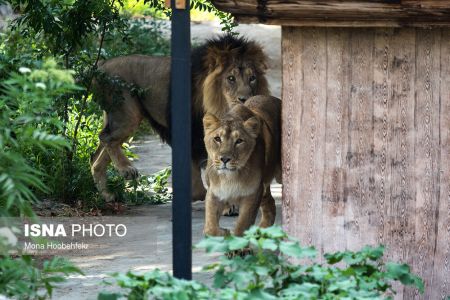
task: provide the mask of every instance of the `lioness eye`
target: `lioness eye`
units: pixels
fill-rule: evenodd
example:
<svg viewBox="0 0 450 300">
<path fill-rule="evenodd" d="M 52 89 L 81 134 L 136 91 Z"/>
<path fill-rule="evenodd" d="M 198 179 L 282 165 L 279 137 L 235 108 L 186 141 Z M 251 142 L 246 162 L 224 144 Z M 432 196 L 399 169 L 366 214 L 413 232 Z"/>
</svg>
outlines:
<svg viewBox="0 0 450 300">
<path fill-rule="evenodd" d="M 235 76 L 231 76 L 233 75 L 229 76 L 228 77 L 227 79 L 231 82 L 234 82 L 236 80 Z"/>
<path fill-rule="evenodd" d="M 220 143 L 221 142 L 221 138 L 218 136 L 217 135 L 214 139 L 215 141 Z"/>
<path fill-rule="evenodd" d="M 253 75 L 249 78 L 250 82 L 254 82 L 256 80 L 256 76 Z"/>
<path fill-rule="evenodd" d="M 240 144 L 244 141 L 243 140 L 239 138 L 240 139 L 237 139 L 235 143 L 236 143 L 236 145 Z"/>
</svg>

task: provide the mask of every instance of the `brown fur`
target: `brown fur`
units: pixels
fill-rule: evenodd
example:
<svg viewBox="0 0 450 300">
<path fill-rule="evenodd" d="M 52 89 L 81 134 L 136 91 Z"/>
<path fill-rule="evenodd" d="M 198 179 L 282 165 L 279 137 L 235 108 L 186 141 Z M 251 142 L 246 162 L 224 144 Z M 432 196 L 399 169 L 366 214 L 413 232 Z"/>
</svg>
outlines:
<svg viewBox="0 0 450 300">
<path fill-rule="evenodd" d="M 211 114 L 206 114 L 203 119 L 205 134 L 204 140 L 208 154 L 208 164 L 205 176 L 205 180 L 208 187 L 206 198 L 206 212 L 204 233 L 208 235 L 227 235 L 229 231 L 219 227 L 220 214 L 226 203 L 237 203 L 239 207 L 239 216 L 234 231 L 234 235 L 240 235 L 254 223 L 257 215 L 258 208 L 261 208 L 262 216 L 259 226 L 266 227 L 273 225 L 275 218 L 275 205 L 274 200 L 270 193 L 270 183 L 280 171 L 281 167 L 280 157 L 281 103 L 279 99 L 268 96 L 255 96 L 246 101 L 245 105 L 238 105 L 234 107 L 224 117 L 219 118 Z"/>
<path fill-rule="evenodd" d="M 154 57 L 139 55 L 130 55 L 111 59 L 103 62 L 98 69 L 109 76 L 117 77 L 126 82 L 145 90 L 145 96 L 140 98 L 125 90 L 121 90 L 123 101 L 116 103 L 109 86 L 104 86 L 98 82 L 94 82 L 94 88 L 98 91 L 97 95 L 104 96 L 101 100 L 105 110 L 104 119 L 104 127 L 100 135 L 100 143 L 91 160 L 91 172 L 97 187 L 106 201 L 113 201 L 115 196 L 107 190 L 107 183 L 106 171 L 108 164 L 112 161 L 115 167 L 127 179 L 137 178 L 138 173 L 122 151 L 121 146 L 134 132 L 138 127 L 142 119 L 146 118 L 162 138 L 170 144 L 170 115 L 169 110 L 170 70 L 170 57 Z M 259 46 L 253 42 L 227 35 L 205 42 L 207 43 L 192 52 L 192 134 L 193 140 L 192 147 L 193 159 L 192 163 L 193 183 L 193 200 L 203 200 L 205 193 L 200 177 L 199 164 L 207 158 L 203 143 L 203 137 L 202 118 L 205 111 L 220 115 L 226 113 L 232 106 L 245 100 L 251 96 L 259 94 L 269 95 L 267 80 L 264 76 L 266 57 Z M 234 83 L 229 80 L 230 76 L 234 77 Z"/>
</svg>

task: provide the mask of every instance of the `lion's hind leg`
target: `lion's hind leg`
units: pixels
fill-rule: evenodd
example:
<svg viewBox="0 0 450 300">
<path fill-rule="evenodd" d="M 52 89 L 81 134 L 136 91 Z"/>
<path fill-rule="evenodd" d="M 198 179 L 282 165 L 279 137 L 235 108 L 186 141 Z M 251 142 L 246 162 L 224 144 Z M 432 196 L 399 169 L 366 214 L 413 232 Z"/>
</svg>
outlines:
<svg viewBox="0 0 450 300">
<path fill-rule="evenodd" d="M 143 118 L 143 115 L 141 111 L 141 106 L 136 99 L 131 96 L 128 92 L 123 92 L 124 99 L 123 104 L 107 113 L 107 123 L 100 135 L 100 139 L 104 146 L 114 166 L 125 179 L 136 179 L 139 175 L 137 170 L 125 155 L 122 149 L 122 144 L 129 139 L 138 127 Z"/>
<path fill-rule="evenodd" d="M 107 168 L 111 160 L 108 153 L 101 142 L 100 142 L 99 146 L 91 158 L 91 173 L 93 177 L 95 185 L 103 198 L 106 202 L 115 202 L 115 196 L 107 190 Z"/>
</svg>

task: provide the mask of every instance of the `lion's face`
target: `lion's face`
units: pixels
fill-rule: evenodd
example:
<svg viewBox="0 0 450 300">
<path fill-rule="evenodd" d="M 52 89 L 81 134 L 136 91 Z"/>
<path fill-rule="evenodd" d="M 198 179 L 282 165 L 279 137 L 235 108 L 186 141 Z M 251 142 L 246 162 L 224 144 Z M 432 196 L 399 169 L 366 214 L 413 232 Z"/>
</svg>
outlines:
<svg viewBox="0 0 450 300">
<path fill-rule="evenodd" d="M 206 114 L 203 120 L 205 131 L 205 136 L 204 140 L 208 155 L 212 162 L 215 169 L 221 174 L 228 174 L 239 170 L 245 167 L 249 158 L 253 152 L 260 129 L 260 123 L 258 119 L 253 117 L 245 121 L 238 119 L 229 118 L 221 120 L 210 114 Z"/>
<path fill-rule="evenodd" d="M 233 64 L 223 71 L 220 77 L 222 87 L 222 91 L 227 102 L 229 107 L 231 107 L 237 103 L 244 103 L 247 99 L 256 94 L 258 83 L 258 75 L 254 67 L 248 63 L 244 62 L 240 62 L 242 63 Z"/>
<path fill-rule="evenodd" d="M 267 58 L 259 45 L 253 42 L 242 39 L 237 39 L 233 37 L 226 36 L 220 39 L 211 42 L 206 51 L 206 55 L 202 58 L 203 67 L 206 72 L 196 78 L 197 86 L 202 88 L 201 101 L 203 111 L 213 114 L 217 116 L 221 116 L 228 112 L 234 105 L 244 103 L 249 97 L 257 95 L 269 95 L 267 79 L 265 77 L 265 72 L 267 68 Z"/>
</svg>

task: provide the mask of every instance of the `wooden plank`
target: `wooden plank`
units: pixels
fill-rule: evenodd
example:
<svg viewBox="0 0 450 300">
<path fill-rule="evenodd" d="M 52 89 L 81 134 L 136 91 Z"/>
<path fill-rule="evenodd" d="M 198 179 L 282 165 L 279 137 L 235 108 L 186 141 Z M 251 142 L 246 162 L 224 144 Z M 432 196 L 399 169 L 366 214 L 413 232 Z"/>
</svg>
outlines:
<svg viewBox="0 0 450 300">
<path fill-rule="evenodd" d="M 410 101 L 414 96 L 415 52 L 415 29 L 378 29 L 375 36 L 374 61 L 374 125 L 375 178 L 375 190 L 377 209 L 373 222 L 378 223 L 377 230 L 377 243 L 386 245 L 387 250 L 385 259 L 412 264 L 412 257 L 410 253 L 414 247 L 413 241 L 415 221 L 414 184 L 414 158 L 412 154 L 414 147 L 414 101 Z M 396 286 L 398 300 L 403 298 L 403 288 L 400 284 Z"/>
<path fill-rule="evenodd" d="M 442 29 L 441 43 L 440 98 L 440 180 L 439 204 L 436 216 L 438 218 L 436 244 L 433 277 L 433 286 L 431 299 L 443 299 L 450 294 L 450 29 Z"/>
<path fill-rule="evenodd" d="M 301 145 L 297 140 L 299 133 L 299 120 L 298 116 L 302 114 L 302 106 L 301 108 L 303 72 L 296 72 L 301 68 L 302 56 L 297 53 L 301 52 L 302 39 L 301 32 L 293 28 L 283 27 L 282 32 L 282 61 L 284 73 L 283 74 L 283 87 L 282 96 L 283 100 L 282 119 L 283 124 L 282 137 L 283 142 L 282 147 L 283 183 L 283 203 L 282 214 L 283 226 L 290 234 L 294 235 L 298 234 L 296 227 L 297 218 L 302 218 L 297 212 L 303 211 L 297 198 L 299 186 L 294 175 L 298 173 L 296 162 L 299 160 L 300 147 Z"/>
<path fill-rule="evenodd" d="M 367 244 L 371 244 L 375 240 L 374 231 L 370 227 L 370 215 L 376 210 L 373 192 L 374 188 L 373 147 L 373 126 L 372 122 L 373 108 L 373 98 L 372 89 L 373 73 L 368 70 L 373 70 L 373 53 L 374 33 L 373 29 L 362 29 L 358 30 L 351 30 L 351 46 L 350 53 L 352 59 L 351 70 L 349 113 L 349 146 L 347 152 L 347 162 L 348 166 L 347 185 L 346 221 L 347 249 L 356 250 Z"/>
<path fill-rule="evenodd" d="M 326 118 L 326 146 L 322 198 L 323 214 L 322 218 L 323 230 L 323 240 L 326 241 L 323 245 L 324 252 L 329 252 L 341 250 L 346 248 L 346 243 L 344 226 L 345 222 L 345 191 L 347 172 L 346 157 L 348 146 L 348 123 L 349 75 L 350 55 L 347 50 L 350 45 L 350 32 L 345 29 L 327 29 L 327 74 L 326 91 L 327 95 Z"/>
<path fill-rule="evenodd" d="M 302 95 L 301 103 L 302 107 L 302 114 L 300 120 L 300 136 L 304 137 L 301 143 L 298 169 L 303 182 L 298 198 L 304 201 L 304 214 L 299 227 L 304 233 L 304 237 L 303 241 L 308 244 L 318 247 L 319 253 L 323 251 L 321 245 L 322 238 L 321 234 L 322 230 L 322 189 L 325 148 L 324 144 L 326 127 L 324 123 L 326 110 L 326 29 L 312 28 L 301 30 L 303 43 L 302 48 L 302 52 L 297 54 L 303 56 L 302 61 L 302 66 L 303 72 L 308 76 L 303 76 Z"/>
<path fill-rule="evenodd" d="M 440 30 L 426 30 L 418 29 L 416 37 L 416 71 L 415 120 L 415 179 L 416 201 L 415 242 L 412 246 L 414 258 L 413 270 L 425 280 L 426 292 L 423 298 L 431 300 L 433 271 L 433 263 L 436 240 L 436 213 L 439 191 L 439 122 L 440 46 Z M 419 296 L 406 293 L 406 299 L 413 299 Z"/>
<path fill-rule="evenodd" d="M 232 13 L 238 21 L 246 23 L 255 22 L 294 26 L 306 26 L 307 22 L 311 27 L 314 23 L 318 26 L 334 26 L 338 23 L 342 26 L 378 26 L 384 22 L 384 26 L 390 26 L 396 24 L 395 26 L 450 26 L 450 6 L 447 1 L 412 0 L 406 1 L 341 1 L 337 0 L 323 1 L 304 1 L 298 0 L 294 1 L 272 0 L 263 1 L 253 0 L 234 1 L 228 0 L 213 0 L 214 5 L 221 10 Z"/>
<path fill-rule="evenodd" d="M 374 201 L 376 202 L 378 218 L 374 218 L 377 227 L 376 238 L 377 243 L 386 245 L 388 239 L 385 233 L 385 227 L 388 227 L 386 217 L 387 207 L 390 196 L 388 177 L 390 170 L 390 166 L 388 159 L 389 142 L 391 138 L 389 131 L 388 117 L 389 113 L 390 95 L 390 89 L 389 66 L 392 54 L 391 43 L 393 29 L 385 29 L 375 30 L 374 45 L 374 83 L 373 87 L 374 99 L 374 136 L 375 172 L 374 176 L 375 184 L 375 196 Z"/>
<path fill-rule="evenodd" d="M 306 17 L 296 18 L 295 17 L 289 18 L 273 18 L 269 17 L 262 19 L 258 17 L 246 15 L 235 15 L 235 20 L 240 24 L 253 24 L 262 23 L 268 25 L 294 26 L 299 27 L 359 27 L 357 28 L 366 27 L 372 28 L 399 27 L 416 27 L 420 28 L 441 27 L 450 27 L 450 21 L 442 20 L 416 20 L 411 21 L 397 20 L 375 20 L 371 21 L 367 20 L 335 20 L 327 18 L 325 19 L 315 19 Z"/>
<path fill-rule="evenodd" d="M 283 33 L 283 68 L 292 70 L 297 75 L 284 77 L 283 98 L 283 160 L 284 164 L 283 171 L 283 179 L 287 181 L 283 194 L 285 203 L 283 211 L 283 221 L 289 232 L 298 236 L 302 243 L 313 245 L 320 245 L 320 240 L 313 237 L 320 237 L 322 215 L 321 210 L 321 185 L 316 185 L 317 182 L 322 182 L 322 173 L 316 171 L 323 168 L 325 150 L 322 146 L 325 135 L 325 126 L 318 121 L 324 119 L 326 100 L 326 90 L 324 89 L 326 77 L 326 30 L 299 30 L 292 28 L 284 28 Z M 300 185 L 289 184 L 293 174 L 301 174 L 304 184 Z M 295 138 L 299 136 L 305 137 L 300 144 Z M 294 70 L 303 70 L 302 75 L 297 74 Z M 304 72 L 309 76 L 303 76 Z M 305 40 L 314 42 L 304 42 Z"/>
</svg>

